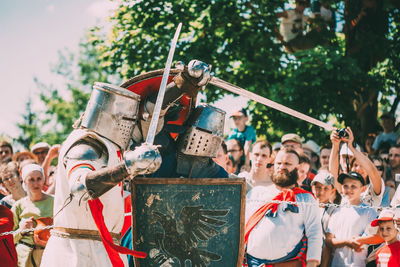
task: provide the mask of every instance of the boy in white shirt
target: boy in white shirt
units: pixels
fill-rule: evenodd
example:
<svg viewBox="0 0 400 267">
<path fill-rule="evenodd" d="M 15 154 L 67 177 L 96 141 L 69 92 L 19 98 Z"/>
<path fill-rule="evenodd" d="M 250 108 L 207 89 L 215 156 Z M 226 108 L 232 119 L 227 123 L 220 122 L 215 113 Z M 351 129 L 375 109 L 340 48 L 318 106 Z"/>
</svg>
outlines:
<svg viewBox="0 0 400 267">
<path fill-rule="evenodd" d="M 365 260 L 367 255 L 367 251 L 355 238 L 363 235 L 370 226 L 370 224 L 377 216 L 376 211 L 365 204 L 361 203 L 361 193 L 365 190 L 366 186 L 364 178 L 357 172 L 339 174 L 338 181 L 342 186 L 344 196 L 350 205 L 350 207 L 342 206 L 334 211 L 329 222 L 327 231 L 325 244 L 335 250 L 332 261 L 332 267 L 340 267 L 344 266 L 349 267 L 365 267 L 366 265 Z"/>
</svg>

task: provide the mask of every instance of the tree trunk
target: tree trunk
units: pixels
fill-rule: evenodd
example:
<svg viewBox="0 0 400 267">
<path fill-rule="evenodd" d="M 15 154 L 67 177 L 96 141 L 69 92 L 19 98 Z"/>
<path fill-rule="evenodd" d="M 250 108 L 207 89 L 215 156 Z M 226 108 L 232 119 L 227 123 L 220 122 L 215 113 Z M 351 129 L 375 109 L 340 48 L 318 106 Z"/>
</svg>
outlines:
<svg viewBox="0 0 400 267">
<path fill-rule="evenodd" d="M 360 68 L 367 73 L 380 61 L 385 57 L 387 42 L 385 35 L 387 31 L 388 18 L 383 10 L 382 1 L 378 0 L 345 0 L 345 8 L 344 12 L 345 20 L 344 31 L 346 38 L 346 56 L 350 56 L 356 60 Z M 356 134 L 358 141 L 362 141 L 370 132 L 377 132 L 380 128 L 377 118 L 378 102 L 377 100 L 379 88 L 373 88 L 374 86 L 365 82 L 365 84 L 360 84 L 361 90 L 354 90 L 358 94 L 358 105 L 355 105 L 355 112 L 357 112 L 358 124 L 360 127 Z"/>
</svg>

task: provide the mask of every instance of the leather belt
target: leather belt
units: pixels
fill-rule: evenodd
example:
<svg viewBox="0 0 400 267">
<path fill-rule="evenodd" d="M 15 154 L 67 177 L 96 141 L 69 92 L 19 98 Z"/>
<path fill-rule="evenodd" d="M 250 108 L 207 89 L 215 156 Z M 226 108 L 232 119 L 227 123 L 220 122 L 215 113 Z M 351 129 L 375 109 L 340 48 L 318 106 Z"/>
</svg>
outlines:
<svg viewBox="0 0 400 267">
<path fill-rule="evenodd" d="M 22 244 L 29 247 L 33 249 L 44 249 L 44 247 L 38 245 L 32 244 L 30 244 L 21 240 L 17 242 L 20 244 Z"/>
<path fill-rule="evenodd" d="M 53 230 L 51 230 L 51 235 L 52 235 L 64 238 L 75 239 L 84 239 L 102 241 L 101 239 L 100 232 L 96 230 L 78 229 L 59 227 L 53 227 Z M 110 233 L 113 239 L 115 243 L 116 240 L 119 244 L 120 238 L 120 234 L 116 233 Z"/>
</svg>

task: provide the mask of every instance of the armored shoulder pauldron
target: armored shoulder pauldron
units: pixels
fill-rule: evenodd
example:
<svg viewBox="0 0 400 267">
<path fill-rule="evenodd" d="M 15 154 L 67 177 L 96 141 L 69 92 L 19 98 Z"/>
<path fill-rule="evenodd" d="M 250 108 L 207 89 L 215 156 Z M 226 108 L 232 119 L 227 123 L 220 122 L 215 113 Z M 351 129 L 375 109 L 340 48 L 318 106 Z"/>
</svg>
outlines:
<svg viewBox="0 0 400 267">
<path fill-rule="evenodd" d="M 108 162 L 108 157 L 107 148 L 101 142 L 90 137 L 86 137 L 85 139 L 80 140 L 72 146 L 66 154 L 64 158 L 64 164 L 70 160 L 83 160 L 94 161 L 100 164 L 100 166 L 106 166 Z"/>
</svg>

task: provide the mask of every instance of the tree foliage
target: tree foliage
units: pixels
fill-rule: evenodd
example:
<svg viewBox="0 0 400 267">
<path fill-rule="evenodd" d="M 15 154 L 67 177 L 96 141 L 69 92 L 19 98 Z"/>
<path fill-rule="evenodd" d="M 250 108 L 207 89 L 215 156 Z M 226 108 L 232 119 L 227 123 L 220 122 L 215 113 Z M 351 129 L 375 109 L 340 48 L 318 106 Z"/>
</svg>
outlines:
<svg viewBox="0 0 400 267">
<path fill-rule="evenodd" d="M 283 9 L 285 2 L 276 0 L 272 1 L 253 0 L 249 1 L 230 1 L 226 0 L 212 1 L 162 1 L 148 0 L 146 1 L 124 1 L 111 18 L 113 26 L 109 34 L 93 36 L 91 42 L 100 51 L 102 66 L 122 75 L 126 79 L 143 72 L 163 67 L 169 48 L 169 43 L 175 28 L 180 21 L 184 24 L 175 59 L 186 62 L 194 58 L 200 59 L 212 65 L 214 74 L 218 77 L 302 112 L 325 121 L 332 118 L 342 125 L 349 125 L 357 129 L 360 139 L 371 131 L 377 131 L 379 126 L 377 121 L 378 97 L 381 102 L 381 109 L 387 109 L 389 105 L 388 97 L 393 95 L 398 87 L 399 41 L 398 25 L 400 22 L 398 12 L 387 0 L 374 15 L 373 19 L 354 29 L 346 27 L 363 7 L 363 1 L 332 1 L 332 7 L 336 8 L 338 21 L 344 24 L 345 34 L 338 32 L 327 45 L 297 53 L 293 56 L 285 53 L 276 38 L 275 30 L 279 23 L 275 16 L 276 11 Z M 253 117 L 252 124 L 256 127 L 258 135 L 266 135 L 273 140 L 283 132 L 297 132 L 307 138 L 313 138 L 321 142 L 327 140 L 327 135 L 321 129 L 261 105 L 252 103 Z M 376 40 L 379 36 L 385 38 L 380 49 L 380 58 L 366 67 L 363 62 L 376 54 L 377 49 L 369 42 L 360 47 L 360 40 Z M 207 101 L 213 101 L 221 97 L 225 92 L 217 88 L 209 87 L 207 93 Z M 380 25 L 388 30 L 384 32 L 372 32 Z M 349 54 L 350 48 L 357 52 Z"/>
<path fill-rule="evenodd" d="M 31 107 L 32 103 L 32 99 L 30 98 L 29 98 L 27 103 L 26 104 L 26 108 L 25 113 L 23 116 L 23 121 L 22 123 L 18 123 L 17 126 L 22 130 L 23 134 L 17 137 L 15 141 L 22 145 L 23 147 L 28 148 L 34 143 L 38 141 L 37 139 L 40 135 L 40 130 L 38 125 L 39 121 L 37 117 L 37 114 L 33 112 Z"/>
<path fill-rule="evenodd" d="M 67 101 L 60 92 L 51 88 L 41 96 L 48 109 L 46 122 L 52 122 L 56 131 L 54 139 L 61 140 L 70 132 L 72 124 L 87 103 L 87 91 L 80 90 L 96 81 L 110 81 L 117 84 L 122 79 L 127 79 L 138 74 L 164 67 L 173 32 L 180 21 L 184 24 L 174 58 L 186 63 L 192 59 L 199 59 L 212 65 L 213 75 L 304 113 L 324 121 L 335 121 L 337 126 L 349 125 L 355 129 L 359 139 L 371 132 L 380 129 L 377 119 L 378 110 L 395 112 L 399 99 L 400 36 L 398 27 L 400 20 L 398 6 L 393 6 L 394 1 L 384 0 L 358 25 L 354 27 L 351 22 L 363 9 L 366 2 L 362 0 L 346 1 L 332 0 L 331 5 L 337 12 L 337 20 L 342 27 L 336 27 L 337 31 L 325 45 L 291 55 L 286 53 L 276 38 L 276 29 L 280 25 L 275 13 L 284 9 L 289 2 L 274 0 L 267 1 L 257 0 L 236 1 L 218 0 L 157 1 L 153 0 L 139 1 L 124 0 L 110 18 L 111 28 L 106 34 L 101 27 L 92 27 L 87 41 L 83 43 L 78 63 L 79 75 L 72 76 L 67 60 L 61 60 L 57 72 L 68 79 L 66 88 L 72 97 Z M 328 140 L 327 133 L 317 127 L 251 101 L 252 123 L 256 128 L 258 135 L 266 135 L 269 140 L 277 140 L 283 132 L 296 132 L 307 139 L 311 138 L 322 143 Z M 227 92 L 209 85 L 206 91 L 208 103 L 220 98 Z M 396 99 L 393 104 L 391 100 L 396 94 Z"/>
</svg>

